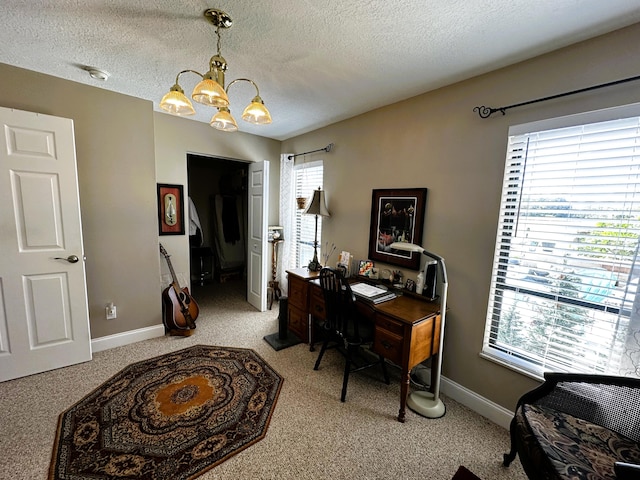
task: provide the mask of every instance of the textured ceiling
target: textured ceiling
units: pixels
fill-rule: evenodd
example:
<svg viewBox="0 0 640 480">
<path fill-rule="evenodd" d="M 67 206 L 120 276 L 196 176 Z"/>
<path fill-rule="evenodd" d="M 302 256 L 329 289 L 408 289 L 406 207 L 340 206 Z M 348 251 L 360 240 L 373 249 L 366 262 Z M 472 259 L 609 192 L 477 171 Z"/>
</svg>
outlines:
<svg viewBox="0 0 640 480">
<path fill-rule="evenodd" d="M 153 101 L 155 110 L 180 70 L 191 69 L 204 73 L 216 48 L 215 28 L 202 16 L 207 7 L 225 10 L 234 19 L 232 28 L 222 31 L 221 52 L 228 62 L 227 83 L 242 76 L 254 80 L 273 118 L 272 125 L 257 127 L 240 120 L 241 111 L 255 93 L 248 83 L 240 82 L 230 89 L 231 109 L 242 131 L 282 140 L 373 109 L 629 25 L 640 21 L 639 0 L 266 0 L 165 0 L 147 1 L 111 0 L 7 0 L 0 2 L 0 62 Z M 105 83 L 91 78 L 81 66 L 95 66 L 112 74 Z M 197 121 L 209 122 L 214 110 L 195 103 Z M 188 95 L 197 81 L 197 75 L 185 74 L 180 83 Z"/>
</svg>

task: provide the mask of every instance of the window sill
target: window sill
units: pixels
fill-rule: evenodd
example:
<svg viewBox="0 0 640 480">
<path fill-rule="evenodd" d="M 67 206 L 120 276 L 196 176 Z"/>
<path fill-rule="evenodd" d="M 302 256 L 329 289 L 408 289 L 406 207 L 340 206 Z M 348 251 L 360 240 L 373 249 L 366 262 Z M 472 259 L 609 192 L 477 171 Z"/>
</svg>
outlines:
<svg viewBox="0 0 640 480">
<path fill-rule="evenodd" d="M 482 351 L 479 354 L 481 358 L 497 364 L 501 366 L 538 381 L 544 381 L 544 378 L 542 374 L 533 372 L 523 366 L 514 363 L 512 356 L 502 353 Z"/>
</svg>

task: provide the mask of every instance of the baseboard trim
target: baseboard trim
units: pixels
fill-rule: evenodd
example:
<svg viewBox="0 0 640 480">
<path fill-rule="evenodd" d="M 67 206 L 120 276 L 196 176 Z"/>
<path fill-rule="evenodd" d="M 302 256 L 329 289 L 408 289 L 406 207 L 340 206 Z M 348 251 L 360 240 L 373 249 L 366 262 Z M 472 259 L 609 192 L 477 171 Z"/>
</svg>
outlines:
<svg viewBox="0 0 640 480">
<path fill-rule="evenodd" d="M 441 379 L 441 390 L 445 395 L 462 404 L 505 429 L 509 429 L 509 425 L 514 414 L 513 412 L 460 385 L 443 376 Z"/>
<path fill-rule="evenodd" d="M 127 345 L 141 341 L 164 336 L 165 334 L 165 330 L 164 325 L 160 325 L 152 326 L 120 333 L 97 338 L 91 340 L 92 352 L 98 352 L 121 346 Z"/>
<path fill-rule="evenodd" d="M 441 392 L 448 397 L 467 407 L 496 424 L 508 430 L 514 414 L 513 412 L 491 401 L 471 390 L 451 380 L 444 376 L 441 376 Z M 419 377 L 422 382 L 428 383 L 430 379 L 430 368 L 426 367 L 419 371 Z"/>
</svg>

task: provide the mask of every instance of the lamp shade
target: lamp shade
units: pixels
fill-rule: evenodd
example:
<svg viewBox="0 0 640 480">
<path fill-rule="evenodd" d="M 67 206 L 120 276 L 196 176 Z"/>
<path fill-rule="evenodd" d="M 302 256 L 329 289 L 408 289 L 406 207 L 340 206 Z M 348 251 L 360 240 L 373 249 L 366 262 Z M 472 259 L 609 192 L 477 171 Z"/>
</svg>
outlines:
<svg viewBox="0 0 640 480">
<path fill-rule="evenodd" d="M 252 101 L 245 109 L 242 115 L 242 119 L 250 123 L 257 124 L 257 125 L 270 124 L 272 121 L 271 116 L 260 96 L 255 96 Z"/>
<path fill-rule="evenodd" d="M 192 93 L 192 99 L 199 103 L 215 107 L 228 107 L 229 101 L 227 94 L 219 83 L 209 78 L 205 78 L 196 85 Z"/>
<path fill-rule="evenodd" d="M 196 113 L 191 102 L 184 94 L 183 90 L 176 84 L 162 99 L 160 103 L 160 108 L 174 115 L 193 115 Z"/>
<path fill-rule="evenodd" d="M 412 243 L 404 242 L 394 242 L 388 246 L 392 249 L 411 252 L 423 253 L 425 250 L 424 248 L 418 245 Z"/>
<path fill-rule="evenodd" d="M 229 109 L 225 107 L 222 107 L 217 114 L 213 116 L 211 120 L 210 125 L 216 129 L 228 132 L 233 132 L 238 130 L 238 127 L 236 121 L 230 113 Z"/>
<path fill-rule="evenodd" d="M 314 191 L 311 201 L 303 213 L 306 214 L 324 216 L 329 217 L 330 215 L 325 202 L 324 191 L 319 188 Z"/>
</svg>

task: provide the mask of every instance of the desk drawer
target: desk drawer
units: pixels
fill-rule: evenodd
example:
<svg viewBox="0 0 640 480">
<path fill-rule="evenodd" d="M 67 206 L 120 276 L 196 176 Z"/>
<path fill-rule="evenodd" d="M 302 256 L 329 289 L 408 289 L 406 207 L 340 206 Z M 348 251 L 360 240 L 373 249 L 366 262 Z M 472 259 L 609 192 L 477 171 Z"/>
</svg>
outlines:
<svg viewBox="0 0 640 480">
<path fill-rule="evenodd" d="M 294 306 L 289 303 L 288 308 L 288 326 L 289 330 L 295 334 L 304 342 L 308 342 L 308 316 L 306 311 L 300 309 Z"/>
<path fill-rule="evenodd" d="M 302 309 L 306 310 L 307 306 L 308 294 L 308 288 L 309 286 L 307 282 L 291 275 L 289 275 L 288 295 L 288 299 L 289 305 L 292 305 Z"/>
<path fill-rule="evenodd" d="M 403 341 L 402 337 L 391 332 L 376 325 L 375 329 L 373 349 L 374 352 L 399 365 L 401 365 L 402 361 Z"/>
<path fill-rule="evenodd" d="M 402 337 L 404 330 L 403 325 L 399 322 L 391 318 L 381 314 L 377 314 L 375 318 L 376 327 L 394 334 Z"/>
<path fill-rule="evenodd" d="M 326 314 L 325 303 L 323 294 L 322 289 L 312 285 L 310 289 L 309 311 L 312 317 L 314 317 L 319 320 L 326 320 Z"/>
</svg>

